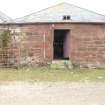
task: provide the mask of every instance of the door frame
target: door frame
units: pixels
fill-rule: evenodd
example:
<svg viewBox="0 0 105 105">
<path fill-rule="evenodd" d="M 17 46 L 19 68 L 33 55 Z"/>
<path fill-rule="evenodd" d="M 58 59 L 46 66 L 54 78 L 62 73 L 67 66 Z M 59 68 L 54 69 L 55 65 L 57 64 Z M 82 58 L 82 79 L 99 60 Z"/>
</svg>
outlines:
<svg viewBox="0 0 105 105">
<path fill-rule="evenodd" d="M 70 37 L 71 30 L 68 28 L 53 28 L 52 31 L 52 55 L 53 53 L 52 58 L 53 60 L 57 60 L 54 58 L 54 31 L 57 30 L 68 30 L 69 32 L 69 39 Z M 68 60 L 70 59 L 70 53 L 69 51 L 69 55 L 68 59 L 65 60 Z M 62 60 L 64 59 L 60 59 L 58 60 Z M 69 48 L 70 50 L 70 45 Z"/>
</svg>

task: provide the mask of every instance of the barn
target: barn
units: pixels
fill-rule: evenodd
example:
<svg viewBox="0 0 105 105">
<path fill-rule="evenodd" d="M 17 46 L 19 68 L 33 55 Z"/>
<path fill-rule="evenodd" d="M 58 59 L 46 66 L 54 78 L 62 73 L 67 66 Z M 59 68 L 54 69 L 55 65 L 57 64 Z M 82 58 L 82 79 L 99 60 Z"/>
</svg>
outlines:
<svg viewBox="0 0 105 105">
<path fill-rule="evenodd" d="M 8 60 L 8 64 L 14 65 L 15 64 L 19 65 L 24 64 L 38 64 L 36 63 L 43 64 L 52 63 L 52 61 L 59 60 L 59 61 L 63 60 L 72 62 L 72 64 L 75 64 L 83 66 L 104 67 L 105 67 L 105 16 L 94 12 L 71 4 L 65 3 L 60 3 L 60 4 L 50 7 L 34 13 L 28 15 L 14 20 L 10 22 L 2 23 L 0 23 L 0 29 L 3 30 L 9 29 L 10 30 L 10 34 L 11 40 L 9 45 L 7 49 L 8 55 L 6 59 L 7 62 Z M 1 65 L 5 62 L 1 59 L 0 63 Z M 1 53 L 3 60 L 3 54 Z"/>
</svg>

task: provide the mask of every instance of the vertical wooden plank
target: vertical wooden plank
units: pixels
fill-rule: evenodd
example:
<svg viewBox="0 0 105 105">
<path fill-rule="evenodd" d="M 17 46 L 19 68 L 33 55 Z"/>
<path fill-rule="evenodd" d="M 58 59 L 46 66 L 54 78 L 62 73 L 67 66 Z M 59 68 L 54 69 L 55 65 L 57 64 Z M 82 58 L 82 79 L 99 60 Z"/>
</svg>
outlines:
<svg viewBox="0 0 105 105">
<path fill-rule="evenodd" d="M 46 57 L 46 51 L 45 53 L 46 49 L 45 46 L 46 38 L 45 31 L 43 36 L 44 48 L 44 54 L 43 52 L 44 56 L 44 60 Z"/>
</svg>

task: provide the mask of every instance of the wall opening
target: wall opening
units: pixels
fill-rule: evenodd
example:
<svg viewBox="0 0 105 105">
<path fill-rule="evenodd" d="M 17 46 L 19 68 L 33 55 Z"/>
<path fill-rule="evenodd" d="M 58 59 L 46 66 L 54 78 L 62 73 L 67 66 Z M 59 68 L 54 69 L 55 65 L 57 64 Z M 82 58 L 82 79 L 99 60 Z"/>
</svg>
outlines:
<svg viewBox="0 0 105 105">
<path fill-rule="evenodd" d="M 70 33 L 70 30 L 66 29 L 55 29 L 54 31 L 54 35 L 53 48 L 54 50 L 53 55 L 54 59 L 62 59 L 60 60 L 64 59 L 68 60 L 69 58 L 69 50 L 70 46 L 69 48 L 70 41 L 69 43 L 70 39 L 70 35 L 69 37 Z"/>
</svg>

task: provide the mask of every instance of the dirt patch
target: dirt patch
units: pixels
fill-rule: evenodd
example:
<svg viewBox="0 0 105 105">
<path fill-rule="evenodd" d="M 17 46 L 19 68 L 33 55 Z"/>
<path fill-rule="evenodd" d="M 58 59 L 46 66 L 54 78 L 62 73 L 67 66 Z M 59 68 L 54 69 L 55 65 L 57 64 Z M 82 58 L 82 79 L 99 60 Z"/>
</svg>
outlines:
<svg viewBox="0 0 105 105">
<path fill-rule="evenodd" d="M 68 83 L 64 82 L 60 83 L 37 83 L 19 82 L 15 82 L 13 83 L 2 83 L 0 86 L 0 105 L 105 105 L 105 83 Z"/>
</svg>

